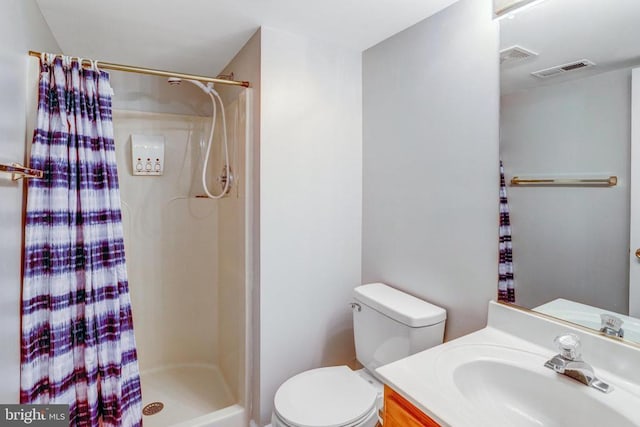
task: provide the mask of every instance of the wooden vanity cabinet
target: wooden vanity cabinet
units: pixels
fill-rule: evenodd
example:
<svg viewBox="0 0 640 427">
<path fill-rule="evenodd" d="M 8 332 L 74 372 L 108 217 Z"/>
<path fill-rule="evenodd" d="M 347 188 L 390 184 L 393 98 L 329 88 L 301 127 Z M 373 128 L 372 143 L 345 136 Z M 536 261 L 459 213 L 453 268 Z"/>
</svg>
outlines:
<svg viewBox="0 0 640 427">
<path fill-rule="evenodd" d="M 383 413 L 384 427 L 440 427 L 440 425 L 433 420 L 399 394 L 389 387 L 385 385 L 384 390 L 384 411 Z"/>
</svg>

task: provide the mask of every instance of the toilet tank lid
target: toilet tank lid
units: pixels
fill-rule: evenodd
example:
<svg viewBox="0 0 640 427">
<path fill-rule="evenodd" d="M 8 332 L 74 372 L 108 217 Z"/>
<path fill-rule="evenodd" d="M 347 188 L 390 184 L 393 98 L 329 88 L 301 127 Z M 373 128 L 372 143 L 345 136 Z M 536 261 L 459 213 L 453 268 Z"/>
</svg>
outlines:
<svg viewBox="0 0 640 427">
<path fill-rule="evenodd" d="M 354 298 L 360 302 L 389 317 L 410 327 L 421 327 L 433 325 L 443 322 L 446 318 L 446 310 L 440 307 L 434 305 L 382 283 L 371 283 L 356 287 L 354 290 Z"/>
</svg>

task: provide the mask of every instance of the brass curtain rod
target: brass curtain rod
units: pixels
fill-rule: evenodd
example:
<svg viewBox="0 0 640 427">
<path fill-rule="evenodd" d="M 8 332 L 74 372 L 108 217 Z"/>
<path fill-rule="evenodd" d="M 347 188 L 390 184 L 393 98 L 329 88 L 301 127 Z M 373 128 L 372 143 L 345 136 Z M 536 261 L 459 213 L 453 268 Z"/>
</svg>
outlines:
<svg viewBox="0 0 640 427">
<path fill-rule="evenodd" d="M 551 185 L 560 186 L 607 186 L 609 187 L 617 185 L 617 176 L 612 176 L 601 178 L 523 178 L 516 176 L 514 176 L 511 181 L 511 186 L 524 186 L 528 185 L 533 186 Z"/>
<path fill-rule="evenodd" d="M 175 72 L 139 67 L 100 61 L 96 61 L 98 68 L 150 75 L 168 77 L 175 77 L 190 80 L 195 80 L 203 82 L 209 82 L 246 87 L 250 87 L 250 82 L 244 81 L 229 80 L 197 75 Z M 42 54 L 41 52 L 33 51 L 30 50 L 28 55 L 40 58 Z"/>
</svg>

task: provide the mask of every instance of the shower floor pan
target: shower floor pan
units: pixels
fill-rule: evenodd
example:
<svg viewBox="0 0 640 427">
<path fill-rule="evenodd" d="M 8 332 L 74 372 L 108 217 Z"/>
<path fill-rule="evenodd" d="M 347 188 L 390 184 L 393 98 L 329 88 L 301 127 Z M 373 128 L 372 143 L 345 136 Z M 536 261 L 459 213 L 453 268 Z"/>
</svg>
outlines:
<svg viewBox="0 0 640 427">
<path fill-rule="evenodd" d="M 222 375 L 217 367 L 213 365 L 174 365 L 163 368 L 155 369 L 141 373 L 141 380 L 143 400 L 142 404 L 143 408 L 149 405 L 149 409 L 157 411 L 152 415 L 143 415 L 143 426 L 148 427 L 160 427 L 198 425 L 210 425 L 201 422 L 220 411 L 220 415 L 229 415 L 224 413 L 242 410 L 232 395 Z M 163 405 L 155 404 L 157 401 Z"/>
</svg>

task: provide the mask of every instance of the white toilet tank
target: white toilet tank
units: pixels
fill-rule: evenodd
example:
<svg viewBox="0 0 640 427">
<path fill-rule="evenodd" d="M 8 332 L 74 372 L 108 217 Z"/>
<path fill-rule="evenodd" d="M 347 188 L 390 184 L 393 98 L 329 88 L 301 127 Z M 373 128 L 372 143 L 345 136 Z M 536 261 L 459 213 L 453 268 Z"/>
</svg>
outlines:
<svg viewBox="0 0 640 427">
<path fill-rule="evenodd" d="M 353 317 L 354 321 L 354 335 L 357 360 L 374 375 L 376 368 L 443 343 L 446 310 L 381 283 L 372 283 L 360 286 L 354 289 Z"/>
</svg>

